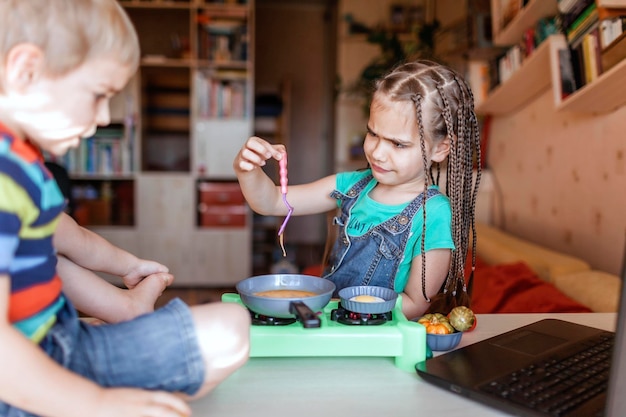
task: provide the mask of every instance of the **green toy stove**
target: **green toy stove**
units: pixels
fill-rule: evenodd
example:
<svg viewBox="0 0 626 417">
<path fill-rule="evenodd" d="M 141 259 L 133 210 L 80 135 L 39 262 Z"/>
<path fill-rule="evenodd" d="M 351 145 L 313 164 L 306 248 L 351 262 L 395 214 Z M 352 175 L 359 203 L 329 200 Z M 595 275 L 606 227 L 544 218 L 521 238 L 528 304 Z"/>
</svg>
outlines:
<svg viewBox="0 0 626 417">
<path fill-rule="evenodd" d="M 306 328 L 299 322 L 294 319 L 279 319 L 251 314 L 253 324 L 251 328 L 251 357 L 338 357 L 345 356 L 378 357 L 393 357 L 396 367 L 414 373 L 416 363 L 425 360 L 427 351 L 425 327 L 406 318 L 401 312 L 401 296 L 399 296 L 393 310 L 387 313 L 364 317 L 343 309 L 338 301 L 332 300 L 318 313 L 322 325 L 318 328 Z M 222 295 L 222 301 L 242 304 L 239 294 L 227 293 Z"/>
</svg>

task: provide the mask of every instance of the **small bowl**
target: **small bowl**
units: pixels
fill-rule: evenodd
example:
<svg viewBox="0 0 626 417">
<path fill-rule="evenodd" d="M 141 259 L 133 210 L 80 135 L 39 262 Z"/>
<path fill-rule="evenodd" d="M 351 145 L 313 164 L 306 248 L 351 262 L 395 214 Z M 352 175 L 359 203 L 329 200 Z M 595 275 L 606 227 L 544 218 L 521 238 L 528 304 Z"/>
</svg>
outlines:
<svg viewBox="0 0 626 417">
<path fill-rule="evenodd" d="M 375 286 L 352 286 L 341 289 L 338 294 L 340 298 L 341 305 L 347 310 L 357 313 L 366 314 L 380 314 L 389 312 L 395 307 L 398 294 L 394 291 L 388 288 Z M 365 302 L 351 301 L 350 299 L 359 295 L 369 295 L 378 297 L 383 299 L 383 302 Z"/>
<path fill-rule="evenodd" d="M 460 343 L 463 333 L 464 332 L 456 332 L 449 334 L 427 334 L 427 343 L 429 347 L 432 351 L 445 351 L 450 350 L 454 348 Z"/>
</svg>

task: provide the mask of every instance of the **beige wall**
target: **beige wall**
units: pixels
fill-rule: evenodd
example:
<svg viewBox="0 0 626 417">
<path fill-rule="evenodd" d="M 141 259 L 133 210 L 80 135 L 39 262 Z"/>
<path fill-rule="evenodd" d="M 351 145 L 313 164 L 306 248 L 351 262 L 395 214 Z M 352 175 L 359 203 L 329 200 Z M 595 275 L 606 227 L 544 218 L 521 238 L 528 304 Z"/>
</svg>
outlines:
<svg viewBox="0 0 626 417">
<path fill-rule="evenodd" d="M 497 211 L 504 214 L 495 219 L 496 224 L 515 234 L 554 249 L 578 256 L 589 262 L 593 268 L 617 274 L 621 271 L 625 245 L 626 219 L 626 106 L 608 115 L 598 116 L 557 113 L 554 109 L 551 92 L 547 92 L 525 108 L 512 116 L 497 117 L 492 120 L 487 159 L 499 188 L 500 205 Z"/>
</svg>

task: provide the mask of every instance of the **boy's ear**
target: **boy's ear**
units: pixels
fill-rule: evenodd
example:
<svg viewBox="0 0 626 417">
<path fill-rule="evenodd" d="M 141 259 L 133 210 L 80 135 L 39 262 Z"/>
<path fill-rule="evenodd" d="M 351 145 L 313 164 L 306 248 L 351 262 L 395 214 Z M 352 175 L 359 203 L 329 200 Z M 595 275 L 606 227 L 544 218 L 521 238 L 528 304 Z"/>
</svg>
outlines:
<svg viewBox="0 0 626 417">
<path fill-rule="evenodd" d="M 43 51 L 38 47 L 32 44 L 23 43 L 13 46 L 7 55 L 5 66 L 5 88 L 10 89 L 14 89 L 18 91 L 23 91 L 40 77 L 42 71 L 44 66 L 44 58 Z"/>
<path fill-rule="evenodd" d="M 442 162 L 449 155 L 450 151 L 450 139 L 451 138 L 447 137 L 435 146 L 432 153 L 431 157 L 431 161 L 436 162 Z"/>
</svg>

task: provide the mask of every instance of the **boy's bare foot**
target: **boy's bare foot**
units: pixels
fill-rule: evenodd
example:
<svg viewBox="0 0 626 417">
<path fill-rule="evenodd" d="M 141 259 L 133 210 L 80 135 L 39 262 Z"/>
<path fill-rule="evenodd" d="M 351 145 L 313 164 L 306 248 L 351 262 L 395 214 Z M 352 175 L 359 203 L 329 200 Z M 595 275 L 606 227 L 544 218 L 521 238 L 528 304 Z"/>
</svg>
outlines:
<svg viewBox="0 0 626 417">
<path fill-rule="evenodd" d="M 156 273 L 146 277 L 132 289 L 126 290 L 131 303 L 131 309 L 134 313 L 134 317 L 154 311 L 154 306 L 157 300 L 161 295 L 164 290 L 173 280 L 173 276 L 168 273 Z"/>
</svg>

